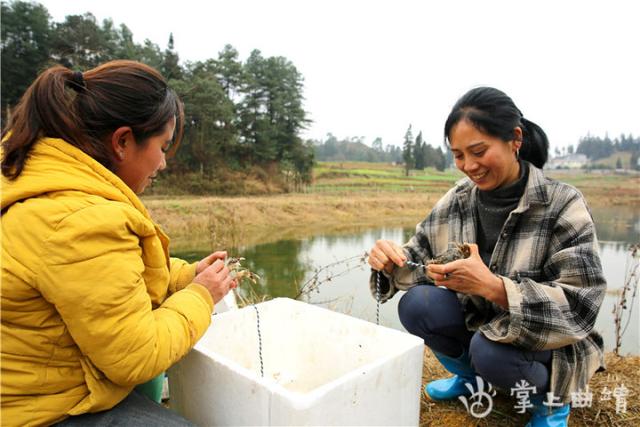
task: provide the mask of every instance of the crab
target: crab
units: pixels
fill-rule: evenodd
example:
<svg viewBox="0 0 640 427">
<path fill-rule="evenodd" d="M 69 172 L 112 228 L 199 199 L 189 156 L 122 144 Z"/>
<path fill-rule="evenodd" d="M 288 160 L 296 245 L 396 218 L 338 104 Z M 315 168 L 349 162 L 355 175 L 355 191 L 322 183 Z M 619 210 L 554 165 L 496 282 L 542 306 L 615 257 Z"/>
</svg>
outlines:
<svg viewBox="0 0 640 427">
<path fill-rule="evenodd" d="M 454 243 L 452 247 L 441 253 L 434 258 L 426 261 L 424 265 L 435 264 L 444 264 L 460 259 L 464 259 L 469 257 L 471 253 L 470 246 L 466 243 L 460 244 Z"/>
<path fill-rule="evenodd" d="M 260 281 L 260 276 L 254 273 L 240 264 L 246 259 L 242 257 L 227 257 L 224 262 L 227 267 L 230 271 L 230 275 L 239 282 L 245 279 L 249 280 L 253 283 L 256 284 L 259 279 Z"/>
</svg>

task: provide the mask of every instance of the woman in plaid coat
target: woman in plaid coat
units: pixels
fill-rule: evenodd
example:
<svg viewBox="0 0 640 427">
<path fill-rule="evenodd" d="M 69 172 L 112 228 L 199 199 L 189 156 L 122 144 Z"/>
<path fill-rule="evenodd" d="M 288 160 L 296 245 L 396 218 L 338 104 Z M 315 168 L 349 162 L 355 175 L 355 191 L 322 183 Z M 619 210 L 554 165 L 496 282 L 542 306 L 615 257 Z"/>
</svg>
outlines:
<svg viewBox="0 0 640 427">
<path fill-rule="evenodd" d="M 592 217 L 582 194 L 573 187 L 545 177 L 541 170 L 547 159 L 548 143 L 546 135 L 539 126 L 523 118 L 520 111 L 506 94 L 493 88 L 481 87 L 469 91 L 454 106 L 445 125 L 445 136 L 452 150 L 457 168 L 467 175 L 438 202 L 426 219 L 417 226 L 415 235 L 402 247 L 390 241 L 378 240 L 370 252 L 369 262 L 374 271 L 369 285 L 385 302 L 399 290 L 406 290 L 399 304 L 399 317 L 408 331 L 422 338 L 453 377 L 429 382 L 424 390 L 432 400 L 446 400 L 471 395 L 467 383 L 475 385 L 477 376 L 506 391 L 527 390 L 531 397 L 521 405 L 532 410 L 531 426 L 566 426 L 572 395 L 586 391 L 589 380 L 596 371 L 604 368 L 603 339 L 593 328 L 606 288 L 598 252 L 598 246 Z M 470 243 L 471 256 L 443 264 L 431 264 L 425 269 L 411 267 L 406 260 L 425 265 L 453 243 Z"/>
</svg>

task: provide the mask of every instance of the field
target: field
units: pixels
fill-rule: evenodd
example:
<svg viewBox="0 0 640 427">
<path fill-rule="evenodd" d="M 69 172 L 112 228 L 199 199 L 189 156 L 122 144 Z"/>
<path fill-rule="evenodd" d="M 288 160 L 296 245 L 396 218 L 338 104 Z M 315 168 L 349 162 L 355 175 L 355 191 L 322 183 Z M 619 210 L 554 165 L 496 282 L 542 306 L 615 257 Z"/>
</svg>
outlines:
<svg viewBox="0 0 640 427">
<path fill-rule="evenodd" d="M 314 193 L 346 191 L 371 192 L 416 192 L 434 194 L 443 194 L 457 181 L 465 176 L 456 169 L 449 169 L 443 172 L 428 168 L 423 171 L 411 170 L 409 176 L 405 176 L 405 171 L 401 165 L 380 164 L 359 162 L 321 162 L 314 171 L 314 182 L 306 191 Z M 590 204 L 640 204 L 640 174 L 624 174 L 611 171 L 554 170 L 545 172 L 546 176 L 571 184 L 583 192 Z"/>
<path fill-rule="evenodd" d="M 306 190 L 313 193 L 346 191 L 371 192 L 410 192 L 437 193 L 442 194 L 463 176 L 459 171 L 449 170 L 444 172 L 440 172 L 432 168 L 428 168 L 423 171 L 411 170 L 409 176 L 405 175 L 404 168 L 400 165 L 394 165 L 382 163 L 348 162 L 320 162 L 314 170 L 314 183 Z"/>
</svg>

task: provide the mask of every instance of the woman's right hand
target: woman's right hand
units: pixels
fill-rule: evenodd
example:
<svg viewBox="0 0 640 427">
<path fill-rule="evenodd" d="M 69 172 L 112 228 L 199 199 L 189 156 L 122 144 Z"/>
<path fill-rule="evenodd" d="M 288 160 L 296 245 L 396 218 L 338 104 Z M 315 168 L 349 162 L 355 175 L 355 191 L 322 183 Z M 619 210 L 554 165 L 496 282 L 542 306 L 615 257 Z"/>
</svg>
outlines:
<svg viewBox="0 0 640 427">
<path fill-rule="evenodd" d="M 215 304 L 217 304 L 229 291 L 229 290 L 237 287 L 237 283 L 235 279 L 231 277 L 229 269 L 225 265 L 223 260 L 218 259 L 194 277 L 193 282 L 203 285 L 209 292 Z"/>
<path fill-rule="evenodd" d="M 369 252 L 368 263 L 373 269 L 379 271 L 383 269 L 388 273 L 391 273 L 395 264 L 401 267 L 405 265 L 406 257 L 402 248 L 394 242 L 387 240 L 380 240 L 382 239 L 376 241 L 375 245 L 373 247 Z"/>
</svg>

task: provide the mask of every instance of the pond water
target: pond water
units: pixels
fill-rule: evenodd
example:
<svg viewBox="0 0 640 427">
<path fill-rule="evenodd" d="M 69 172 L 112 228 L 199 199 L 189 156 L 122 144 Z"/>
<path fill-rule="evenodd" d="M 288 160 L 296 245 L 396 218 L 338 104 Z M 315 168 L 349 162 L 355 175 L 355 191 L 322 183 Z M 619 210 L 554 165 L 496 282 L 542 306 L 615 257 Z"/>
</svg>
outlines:
<svg viewBox="0 0 640 427">
<path fill-rule="evenodd" d="M 317 235 L 299 240 L 285 240 L 249 247 L 238 248 L 229 252 L 246 257 L 245 265 L 263 278 L 253 289 L 257 295 L 267 294 L 273 297 L 297 297 L 300 288 L 316 275 L 320 284 L 315 290 L 304 292 L 300 299 L 360 318 L 376 322 L 376 303 L 370 293 L 368 285 L 370 270 L 363 260 L 364 253 L 371 248 L 377 239 L 387 239 L 402 243 L 408 240 L 414 231 L 414 227 L 373 229 L 362 232 L 333 235 Z M 607 350 L 613 350 L 615 346 L 614 319 L 612 310 L 625 280 L 625 272 L 629 261 L 628 248 L 630 244 L 640 243 L 640 214 L 636 209 L 628 207 L 593 209 L 601 249 L 600 254 L 608 284 L 608 290 L 595 327 L 604 337 Z M 623 337 L 621 354 L 640 354 L 640 294 L 628 304 L 631 314 L 629 325 Z M 385 326 L 403 330 L 397 315 L 397 305 L 401 295 L 396 295 L 392 300 L 380 306 L 380 323 Z M 193 260 L 200 259 L 207 251 L 196 251 L 174 255 Z M 347 264 L 344 259 L 352 259 Z M 629 309 L 624 316 L 629 317 Z"/>
</svg>

